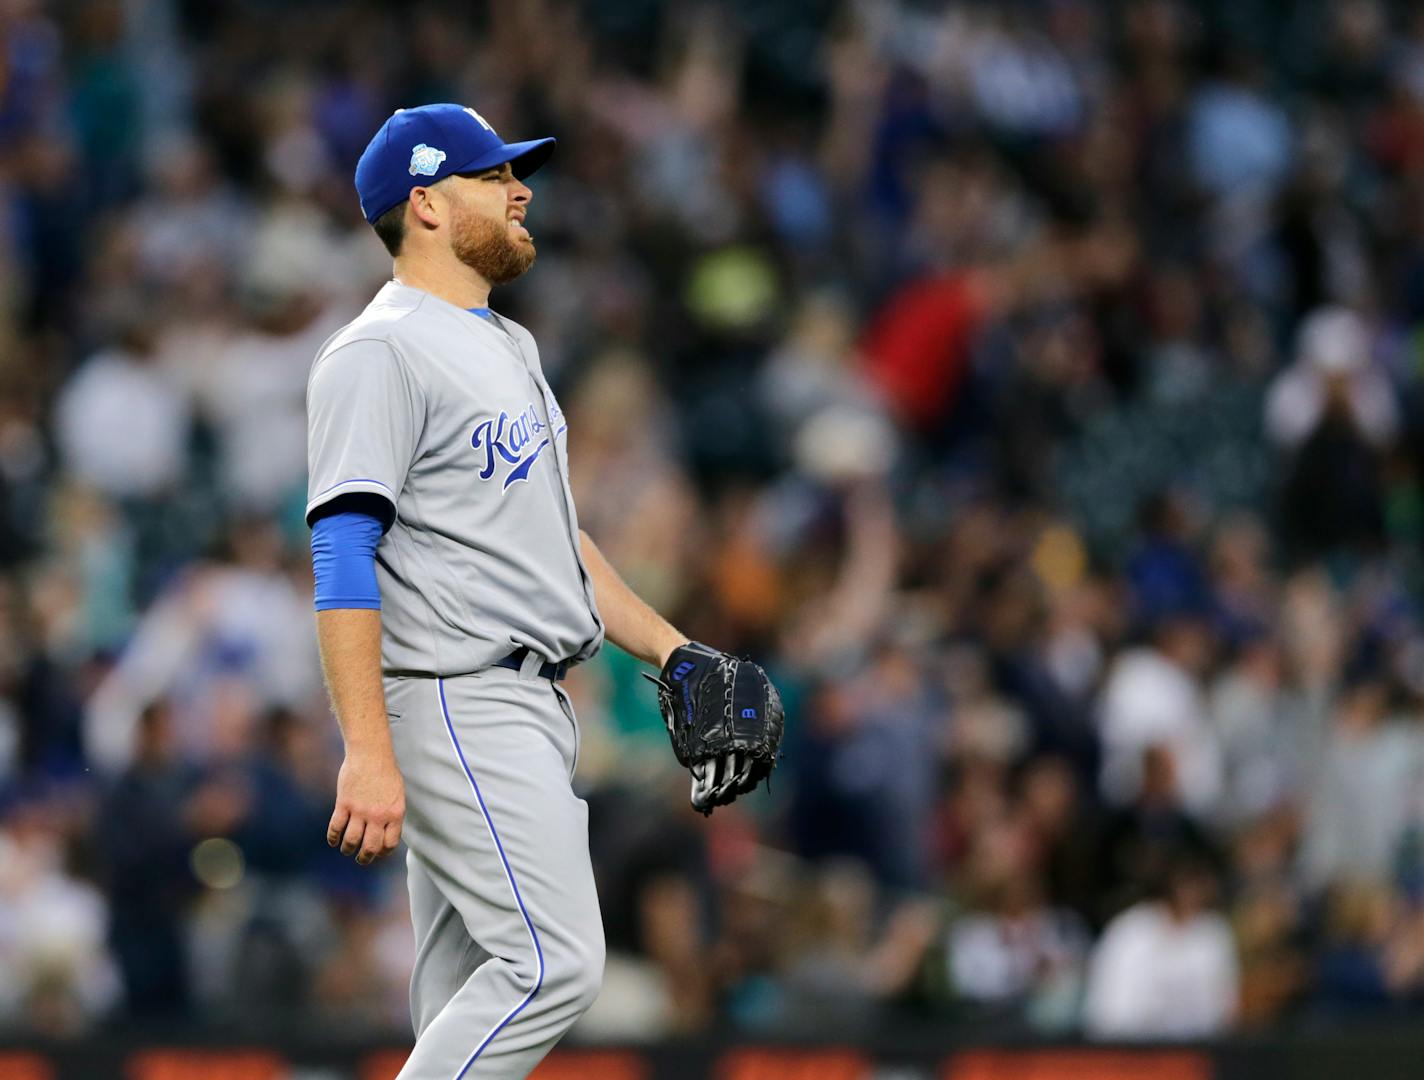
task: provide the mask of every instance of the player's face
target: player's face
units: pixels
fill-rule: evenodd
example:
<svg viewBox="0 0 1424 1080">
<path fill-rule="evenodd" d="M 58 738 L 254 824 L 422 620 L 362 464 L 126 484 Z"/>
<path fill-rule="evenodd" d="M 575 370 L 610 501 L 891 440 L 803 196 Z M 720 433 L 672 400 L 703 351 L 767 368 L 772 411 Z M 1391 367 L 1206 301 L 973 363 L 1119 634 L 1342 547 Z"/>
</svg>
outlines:
<svg viewBox="0 0 1424 1080">
<path fill-rule="evenodd" d="M 515 177 L 510 166 L 506 164 L 480 173 L 450 176 L 451 243 L 454 254 L 493 285 L 500 285 L 513 280 L 527 271 L 534 262 L 536 251 L 532 236 L 524 224 L 527 208 L 533 192 Z"/>
</svg>

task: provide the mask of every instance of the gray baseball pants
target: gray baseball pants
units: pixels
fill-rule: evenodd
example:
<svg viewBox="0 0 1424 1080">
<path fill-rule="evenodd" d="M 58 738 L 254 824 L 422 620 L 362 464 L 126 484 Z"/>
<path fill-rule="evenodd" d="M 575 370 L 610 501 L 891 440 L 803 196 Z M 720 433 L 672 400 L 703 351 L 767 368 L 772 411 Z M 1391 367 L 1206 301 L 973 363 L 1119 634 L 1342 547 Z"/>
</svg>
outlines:
<svg viewBox="0 0 1424 1080">
<path fill-rule="evenodd" d="M 571 790 L 579 740 L 573 711 L 563 691 L 528 665 L 521 671 L 498 668 L 448 679 L 386 677 L 385 686 L 395 752 L 405 781 L 408 884 L 417 951 L 411 986 L 411 1006 L 417 1044 L 396 1080 L 516 1080 L 527 1075 L 597 996 L 603 972 L 604 937 L 588 847 L 587 804 Z"/>
</svg>

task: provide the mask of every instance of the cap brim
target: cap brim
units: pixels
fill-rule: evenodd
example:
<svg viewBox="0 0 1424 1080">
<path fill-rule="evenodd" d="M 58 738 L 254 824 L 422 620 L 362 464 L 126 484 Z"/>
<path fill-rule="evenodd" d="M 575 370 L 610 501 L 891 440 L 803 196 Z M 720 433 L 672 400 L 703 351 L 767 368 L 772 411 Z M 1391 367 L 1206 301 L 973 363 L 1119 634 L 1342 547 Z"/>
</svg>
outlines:
<svg viewBox="0 0 1424 1080">
<path fill-rule="evenodd" d="M 556 145 L 556 138 L 549 137 L 540 139 L 501 145 L 450 171 L 457 173 L 472 172 L 490 168 L 509 162 L 515 175 L 521 181 L 547 162 Z"/>
</svg>

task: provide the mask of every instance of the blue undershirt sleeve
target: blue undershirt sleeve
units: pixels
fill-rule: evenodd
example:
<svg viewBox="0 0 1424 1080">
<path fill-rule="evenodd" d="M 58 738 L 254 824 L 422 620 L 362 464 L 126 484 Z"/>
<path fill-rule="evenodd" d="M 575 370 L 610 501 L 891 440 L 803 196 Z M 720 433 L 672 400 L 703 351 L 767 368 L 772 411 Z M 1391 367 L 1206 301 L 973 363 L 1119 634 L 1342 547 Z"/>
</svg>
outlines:
<svg viewBox="0 0 1424 1080">
<path fill-rule="evenodd" d="M 376 515 L 347 511 L 321 517 L 313 524 L 311 542 L 312 562 L 315 581 L 315 610 L 344 609 L 381 609 L 375 565 L 375 550 L 384 530 L 382 522 Z"/>
</svg>

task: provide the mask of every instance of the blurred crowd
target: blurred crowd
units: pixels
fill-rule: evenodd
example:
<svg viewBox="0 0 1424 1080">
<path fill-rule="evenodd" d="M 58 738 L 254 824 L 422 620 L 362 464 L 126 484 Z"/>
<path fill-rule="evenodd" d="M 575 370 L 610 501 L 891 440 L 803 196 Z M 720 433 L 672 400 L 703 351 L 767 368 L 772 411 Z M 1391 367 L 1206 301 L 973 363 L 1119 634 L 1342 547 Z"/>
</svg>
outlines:
<svg viewBox="0 0 1424 1080">
<path fill-rule="evenodd" d="M 789 707 L 786 758 L 768 790 L 704 821 L 694 813 L 637 663 L 610 647 L 568 679 L 585 734 L 580 769 L 610 949 L 604 994 L 581 1025 L 588 1038 L 654 1038 L 730 1025 L 764 1034 L 873 1032 L 882 1023 L 971 1024 L 980 1037 L 1192 1038 L 1424 1008 L 1424 10 L 1384 0 L 943 0 L 454 3 L 315 0 L 0 1 L 0 1027 L 63 1036 L 112 1024 L 329 1025 L 402 1032 L 411 950 L 400 861 L 360 871 L 323 844 L 340 745 L 319 681 L 305 524 L 304 380 L 318 345 L 389 276 L 389 261 L 359 215 L 350 175 L 364 143 L 394 107 L 442 99 L 473 104 L 510 140 L 556 134 L 559 152 L 533 182 L 537 268 L 493 302 L 532 330 L 568 417 L 580 521 L 638 591 L 691 635 L 766 663 Z"/>
</svg>

